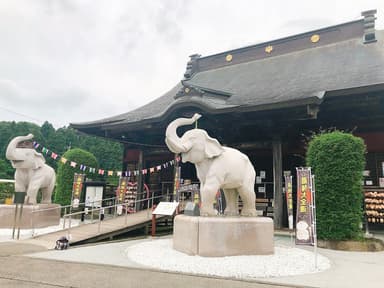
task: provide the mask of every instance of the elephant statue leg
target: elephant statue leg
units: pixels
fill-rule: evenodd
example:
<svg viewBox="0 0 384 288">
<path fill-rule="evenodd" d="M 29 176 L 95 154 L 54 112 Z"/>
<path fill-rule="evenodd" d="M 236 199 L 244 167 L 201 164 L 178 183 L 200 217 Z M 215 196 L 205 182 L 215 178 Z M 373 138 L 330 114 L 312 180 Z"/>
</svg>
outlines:
<svg viewBox="0 0 384 288">
<path fill-rule="evenodd" d="M 55 183 L 55 177 L 56 179 L 54 172 L 50 180 L 51 180 L 48 186 L 43 188 L 41 188 L 42 194 L 42 198 L 41 203 L 44 204 L 51 204 L 52 202 L 52 193 L 54 189 Z"/>
<path fill-rule="evenodd" d="M 41 180 L 40 177 L 36 177 L 36 179 L 34 179 L 28 184 L 28 188 L 26 192 L 26 199 L 25 203 L 28 204 L 36 205 L 37 203 L 37 198 L 38 192 L 40 189 L 40 184 Z"/>
<path fill-rule="evenodd" d="M 23 184 L 16 180 L 15 183 L 15 192 L 26 192 L 27 190 L 27 189 L 26 185 Z"/>
<path fill-rule="evenodd" d="M 215 180 L 211 179 L 210 181 L 206 183 L 202 186 L 200 191 L 201 197 L 201 201 L 202 205 L 200 208 L 200 215 L 203 216 L 216 216 L 218 213 L 213 207 L 214 202 L 216 194 L 220 187 L 219 183 Z"/>
<path fill-rule="evenodd" d="M 234 216 L 238 215 L 238 210 L 237 203 L 238 193 L 236 189 L 223 189 L 224 191 L 225 198 L 226 202 L 226 206 L 224 214 L 228 216 Z"/>
<path fill-rule="evenodd" d="M 246 187 L 242 187 L 238 189 L 241 199 L 242 197 L 243 207 L 241 213 L 242 216 L 257 216 L 255 205 L 256 203 L 256 196 L 253 189 L 251 188 Z"/>
<path fill-rule="evenodd" d="M 41 189 L 42 193 L 42 197 L 41 202 L 43 204 L 51 204 L 52 200 L 51 199 L 52 191 L 50 187 L 46 187 Z"/>
<path fill-rule="evenodd" d="M 37 203 L 37 197 L 38 189 L 28 189 L 27 192 L 25 200 L 25 204 L 29 204 L 36 205 Z"/>
</svg>

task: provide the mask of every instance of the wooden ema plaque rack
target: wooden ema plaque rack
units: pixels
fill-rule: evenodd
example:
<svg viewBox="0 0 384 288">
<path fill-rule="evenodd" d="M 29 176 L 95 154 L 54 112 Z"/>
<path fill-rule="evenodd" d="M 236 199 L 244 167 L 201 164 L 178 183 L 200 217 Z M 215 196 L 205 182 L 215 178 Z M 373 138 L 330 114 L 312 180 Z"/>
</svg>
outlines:
<svg viewBox="0 0 384 288">
<path fill-rule="evenodd" d="M 368 224 L 384 224 L 384 189 L 383 189 L 377 188 L 379 189 L 373 189 L 365 190 L 364 192 L 364 196 L 365 212 Z"/>
</svg>

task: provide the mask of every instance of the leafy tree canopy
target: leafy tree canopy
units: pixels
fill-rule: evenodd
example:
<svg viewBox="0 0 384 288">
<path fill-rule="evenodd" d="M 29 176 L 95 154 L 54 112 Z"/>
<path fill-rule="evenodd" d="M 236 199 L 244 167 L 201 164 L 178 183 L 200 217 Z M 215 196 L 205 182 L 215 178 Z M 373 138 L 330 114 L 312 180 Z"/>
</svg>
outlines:
<svg viewBox="0 0 384 288">
<path fill-rule="evenodd" d="M 5 157 L 5 152 L 9 142 L 14 137 L 31 133 L 34 135 L 34 140 L 43 146 L 61 156 L 67 151 L 73 148 L 80 148 L 91 153 L 95 156 L 100 167 L 105 170 L 120 170 L 122 161 L 123 149 L 121 144 L 116 142 L 96 137 L 76 133 L 75 129 L 64 127 L 56 130 L 49 122 L 45 122 L 41 127 L 35 124 L 27 122 L 8 122 L 0 121 L 0 178 L 13 179 L 14 171 L 10 163 Z M 45 157 L 48 165 L 52 167 L 57 171 L 58 166 L 58 162 L 50 157 Z"/>
<path fill-rule="evenodd" d="M 72 188 L 75 171 L 72 167 L 60 163 L 58 168 L 57 175 L 57 183 L 54 198 L 54 202 L 63 205 L 69 205 L 71 202 L 72 192 Z M 97 160 L 93 154 L 82 149 L 76 148 L 68 151 L 63 155 L 68 161 L 72 161 L 76 162 L 81 163 L 90 167 L 97 167 Z M 93 176 L 87 175 L 91 177 Z"/>
</svg>

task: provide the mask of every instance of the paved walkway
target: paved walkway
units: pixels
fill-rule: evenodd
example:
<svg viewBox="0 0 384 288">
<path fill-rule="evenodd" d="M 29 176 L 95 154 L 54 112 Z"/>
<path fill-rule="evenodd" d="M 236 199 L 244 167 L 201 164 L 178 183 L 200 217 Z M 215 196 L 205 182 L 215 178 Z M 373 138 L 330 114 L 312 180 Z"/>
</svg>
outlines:
<svg viewBox="0 0 384 288">
<path fill-rule="evenodd" d="M 112 237 L 131 230 L 138 229 L 139 227 L 147 225 L 152 220 L 151 209 L 147 210 L 143 210 L 136 213 L 123 215 L 91 223 L 84 224 L 67 229 L 62 230 L 37 236 L 31 243 L 38 243 L 50 249 L 54 248 L 56 240 L 62 236 L 66 236 L 70 235 L 70 243 L 72 244 L 86 241 L 92 239 L 107 239 L 108 237 Z M 161 216 L 156 217 L 160 218 Z"/>
<path fill-rule="evenodd" d="M 141 267 L 129 260 L 125 255 L 124 250 L 138 241 L 150 241 L 150 239 L 145 239 L 94 245 L 90 245 L 83 247 L 75 247 L 62 251 L 48 251 L 45 247 L 29 241 L 9 242 L 0 243 L 0 287 L 187 287 L 286 287 L 383 287 L 384 252 L 350 252 L 319 249 L 319 253 L 329 258 L 332 263 L 331 269 L 324 272 L 291 277 L 283 277 L 256 279 L 244 281 L 240 280 L 206 277 L 176 273 L 169 273 Z M 279 241 L 284 241 L 289 244 L 289 238 L 278 237 Z M 305 249 L 312 249 L 304 246 Z"/>
<path fill-rule="evenodd" d="M 31 244 L 14 242 L 4 242 L 0 244 L 0 287 L 5 288 L 41 288 L 64 287 L 77 287 L 81 288 L 96 287 L 120 287 L 129 288 L 138 287 L 142 288 L 157 287 L 209 288 L 217 287 L 224 288 L 247 288 L 251 287 L 260 288 L 264 287 L 269 288 L 278 287 L 282 288 L 287 287 L 298 287 L 287 285 L 275 285 L 261 282 L 249 281 L 243 281 L 211 277 L 202 277 L 177 273 L 170 273 L 148 269 L 134 267 L 130 265 L 124 266 L 118 266 L 117 263 L 110 263 L 114 257 L 119 254 L 117 249 L 109 244 L 84 247 L 82 248 L 74 248 L 64 251 L 48 251 L 44 247 Z M 23 256 L 22 254 L 35 253 L 39 251 L 47 251 L 45 253 L 57 253 L 57 258 L 62 260 L 55 260 L 47 258 L 43 259 L 41 254 L 30 254 L 35 257 Z M 84 249 L 89 249 L 94 248 L 93 252 L 98 251 L 97 257 L 88 257 L 83 260 L 88 261 L 94 261 L 99 264 L 95 264 L 83 262 L 79 258 L 84 257 Z M 77 254 L 76 259 L 63 261 L 70 252 L 74 255 Z M 107 259 L 106 264 L 100 264 L 102 262 L 100 257 Z"/>
</svg>

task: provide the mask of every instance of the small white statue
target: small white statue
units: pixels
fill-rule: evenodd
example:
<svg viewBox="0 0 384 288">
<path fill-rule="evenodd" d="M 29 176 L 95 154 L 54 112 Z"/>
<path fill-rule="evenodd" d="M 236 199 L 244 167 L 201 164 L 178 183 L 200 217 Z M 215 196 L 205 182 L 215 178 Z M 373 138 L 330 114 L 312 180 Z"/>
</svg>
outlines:
<svg viewBox="0 0 384 288">
<path fill-rule="evenodd" d="M 256 216 L 254 184 L 256 174 L 254 168 L 249 159 L 246 155 L 235 149 L 227 147 L 222 147 L 218 141 L 210 137 L 205 130 L 195 128 L 186 132 L 182 137 L 178 137 L 177 132 L 178 127 L 192 124 L 202 116 L 196 113 L 192 118 L 179 118 L 170 123 L 167 128 L 165 141 L 169 149 L 175 153 L 181 153 L 182 161 L 194 163 L 200 183 L 201 204 L 200 213 L 203 216 L 207 216 L 218 215 L 213 206 L 216 194 L 219 189 L 223 189 L 226 200 L 226 204 L 225 215 L 238 215 L 238 196 L 239 194 L 244 204 L 240 215 L 247 216 Z"/>
<path fill-rule="evenodd" d="M 35 151 L 32 142 L 30 141 L 34 136 L 30 134 L 26 136 L 19 136 L 12 139 L 9 144 L 6 151 L 6 158 L 11 161 L 12 166 L 16 169 L 15 176 L 15 192 L 26 192 L 25 204 L 36 204 L 38 191 L 41 189 L 42 193 L 42 199 L 41 203 L 50 205 L 52 193 L 55 185 L 55 173 L 53 168 L 45 164 L 45 160 L 42 154 Z"/>
</svg>

